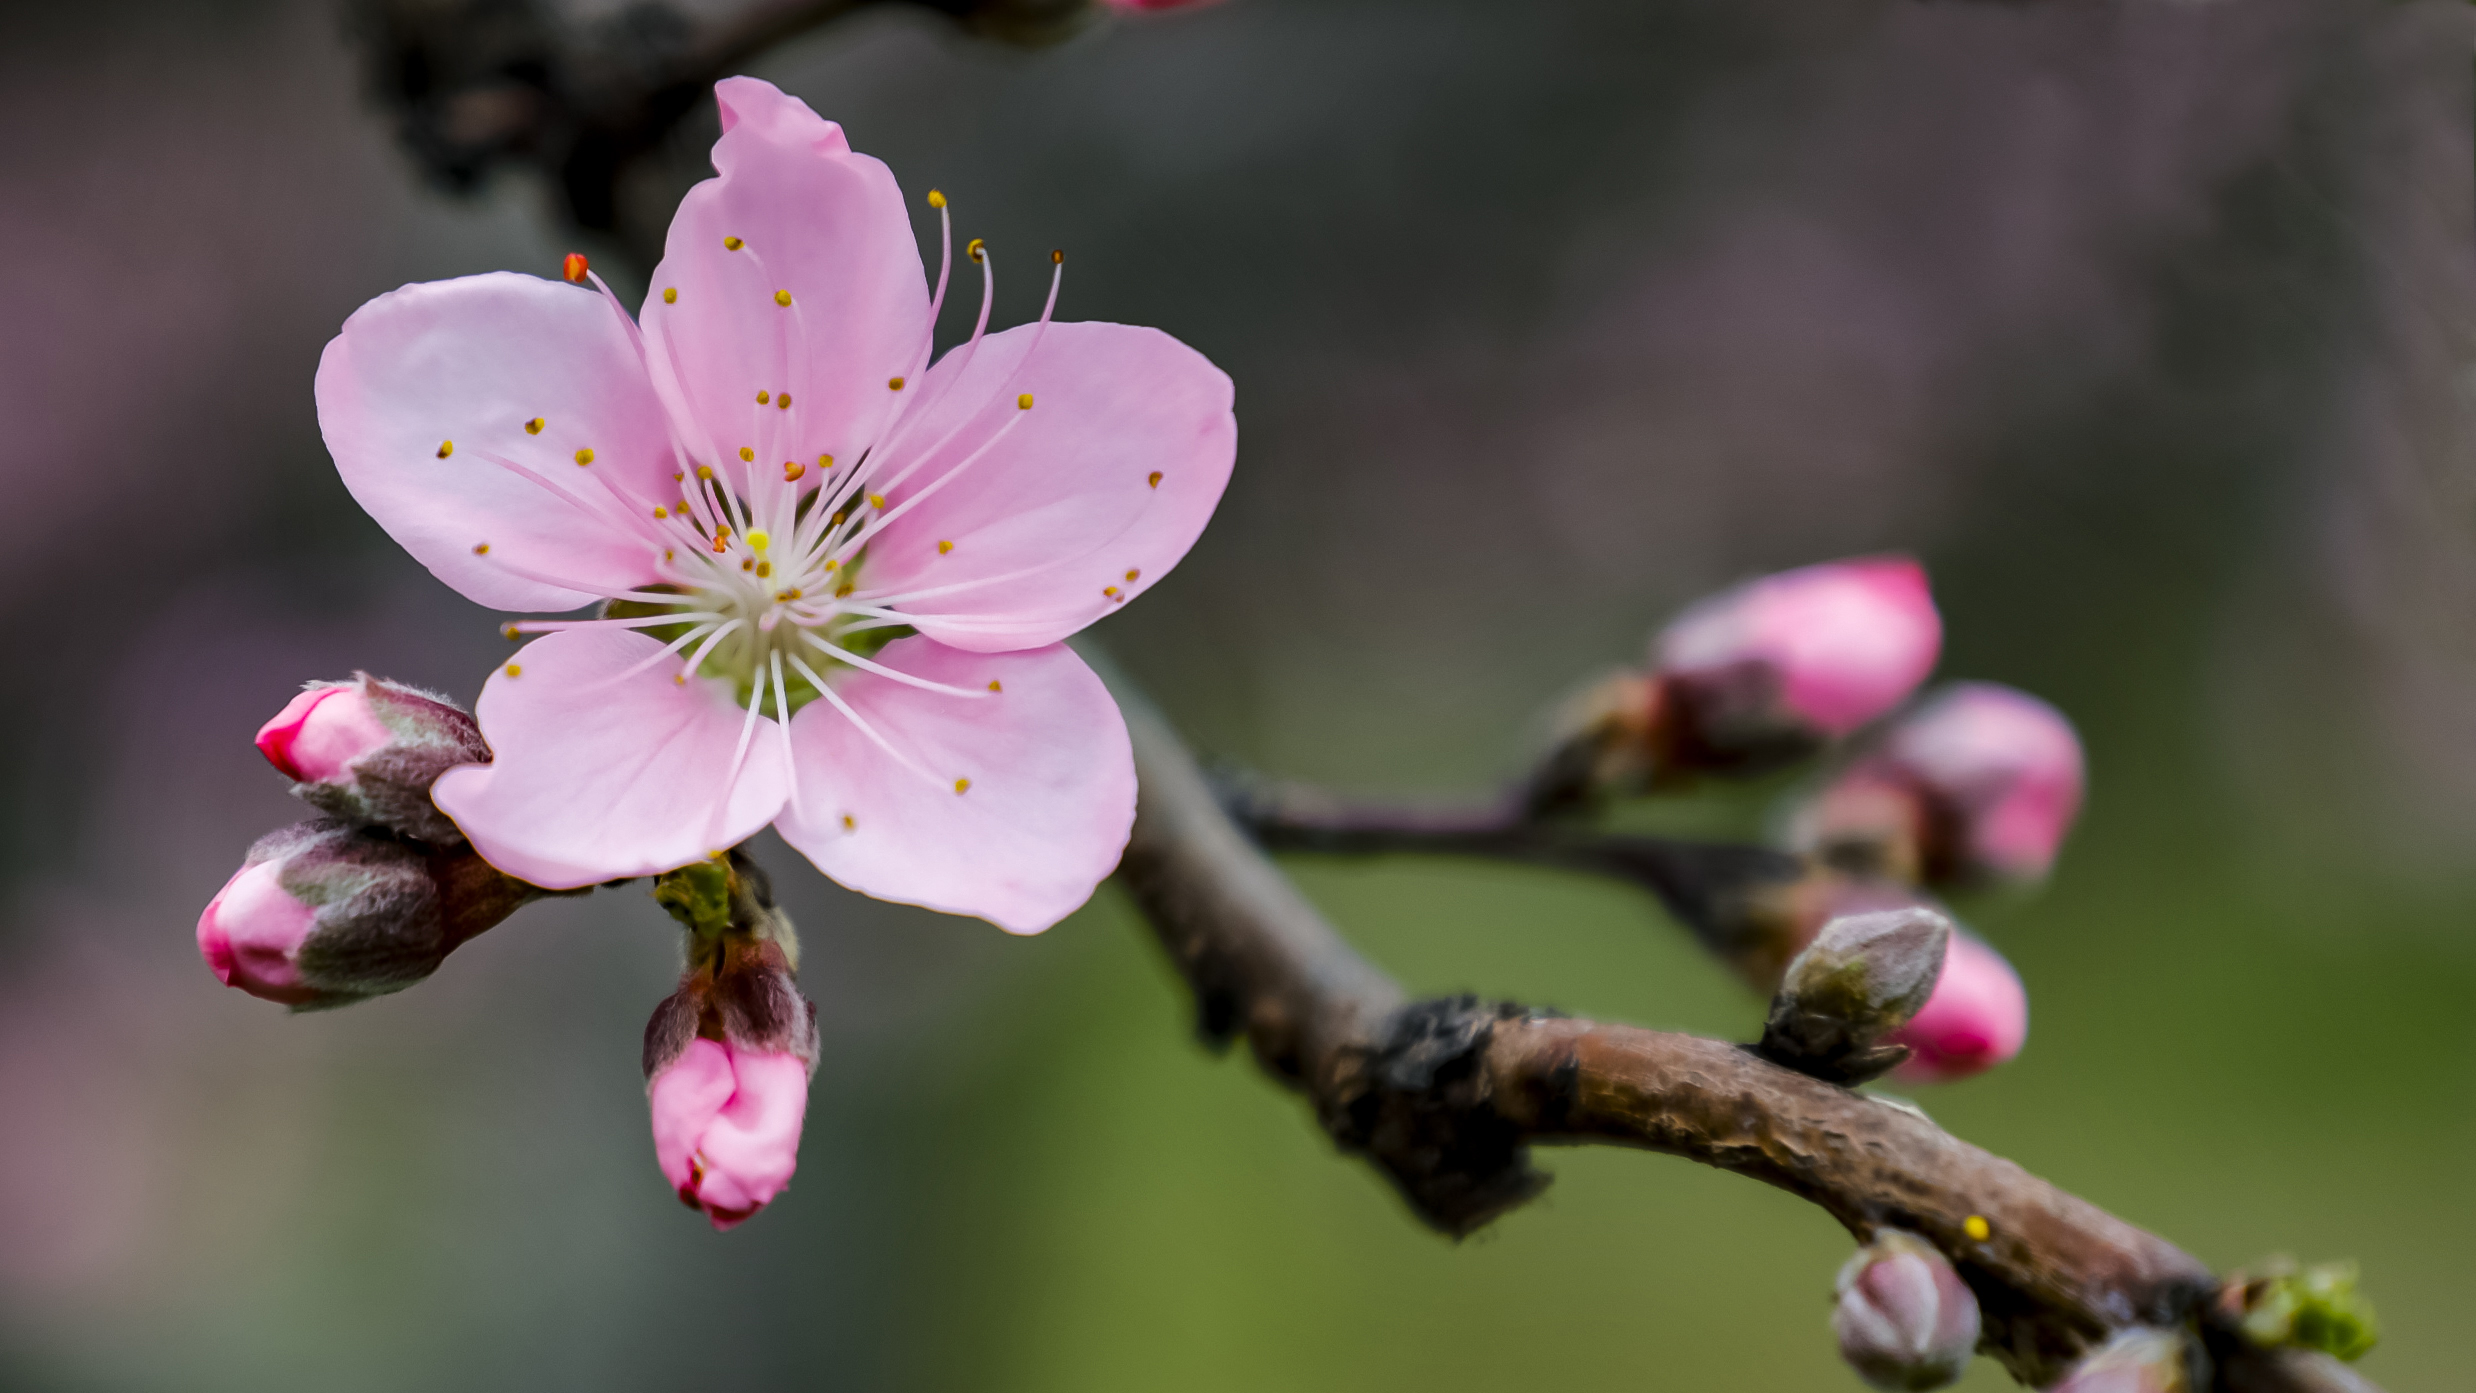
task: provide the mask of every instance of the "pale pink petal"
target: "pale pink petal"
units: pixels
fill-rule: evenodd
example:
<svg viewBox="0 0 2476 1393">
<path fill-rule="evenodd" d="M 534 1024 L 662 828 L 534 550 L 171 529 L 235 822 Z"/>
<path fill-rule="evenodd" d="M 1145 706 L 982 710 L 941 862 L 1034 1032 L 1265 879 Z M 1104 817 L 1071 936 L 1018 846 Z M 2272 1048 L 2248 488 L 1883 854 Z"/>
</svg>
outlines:
<svg viewBox="0 0 2476 1393">
<path fill-rule="evenodd" d="M 917 770 L 904 766 L 823 699 L 800 710 L 792 723 L 797 796 L 777 824 L 785 838 L 840 883 L 870 896 L 985 918 L 1014 933 L 1038 933 L 1081 905 L 1119 860 L 1132 824 L 1135 788 L 1128 734 L 1109 692 L 1076 654 L 1061 645 L 1021 652 L 983 655 L 912 637 L 887 646 L 877 661 L 897 671 L 986 695 L 973 699 L 927 691 L 868 673 L 837 680 L 836 693 Z"/>
<path fill-rule="evenodd" d="M 649 1083 L 648 1099 L 658 1163 L 665 1177 L 684 1198 L 693 1200 L 695 1175 L 693 1160 L 700 1140 L 731 1098 L 735 1088 L 730 1052 L 719 1042 L 699 1037 L 690 1041 L 684 1052 Z"/>
<path fill-rule="evenodd" d="M 438 577 L 477 603 L 509 610 L 569 610 L 605 592 L 651 580 L 659 545 L 650 530 L 652 505 L 678 496 L 665 418 L 619 313 L 594 291 L 508 272 L 403 287 L 364 304 L 325 349 L 315 381 L 320 425 L 347 488 L 376 521 Z"/>
<path fill-rule="evenodd" d="M 571 888 L 673 869 L 735 845 L 763 827 L 782 806 L 787 783 L 780 736 L 770 719 L 759 718 L 732 775 L 747 715 L 723 681 L 700 678 L 677 684 L 678 660 L 645 663 L 662 649 L 655 640 L 631 631 L 584 629 L 551 634 L 526 646 L 487 680 L 475 712 L 496 762 L 452 769 L 437 781 L 432 796 L 490 864 L 511 875 L 548 888 Z"/>
<path fill-rule="evenodd" d="M 1104 323 L 1022 326 L 985 339 L 974 353 L 952 352 L 929 373 L 927 410 L 902 426 L 889 460 L 910 478 L 884 491 L 889 513 L 928 489 L 932 495 L 891 523 L 871 546 L 860 577 L 864 595 L 918 596 L 900 603 L 921 633 L 962 649 L 1003 651 L 1055 643 L 1150 587 L 1183 557 L 1209 519 L 1228 481 L 1237 443 L 1231 380 L 1199 353 L 1159 330 Z"/>
<path fill-rule="evenodd" d="M 883 163 L 851 151 L 840 128 L 764 81 L 737 76 L 716 85 L 725 132 L 712 153 L 720 176 L 692 187 L 678 208 L 641 314 L 656 380 L 686 427 L 687 447 L 758 497 L 738 452 L 754 452 L 754 475 L 780 485 L 785 460 L 804 464 L 808 489 L 820 479 L 819 455 L 855 461 L 903 398 L 888 382 L 917 373 L 928 343 L 928 291 L 900 188 Z"/>
</svg>

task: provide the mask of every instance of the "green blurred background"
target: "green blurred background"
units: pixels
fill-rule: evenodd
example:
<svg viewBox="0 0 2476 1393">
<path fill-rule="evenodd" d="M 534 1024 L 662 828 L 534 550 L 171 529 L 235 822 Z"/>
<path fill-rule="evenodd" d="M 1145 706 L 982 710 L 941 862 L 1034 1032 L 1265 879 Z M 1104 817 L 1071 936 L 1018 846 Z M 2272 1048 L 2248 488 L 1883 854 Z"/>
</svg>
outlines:
<svg viewBox="0 0 2476 1393">
<path fill-rule="evenodd" d="M 1467 790 L 1509 770 L 1539 705 L 1639 645 L 1684 600 L 1754 571 L 1891 547 L 1926 559 L 1949 625 L 1944 674 L 2016 682 L 2061 704 L 2088 741 L 2092 802 L 2044 898 L 1969 909 L 2030 984 L 2034 1029 L 2012 1066 L 1919 1098 L 1942 1123 L 2224 1267 L 2278 1253 L 2361 1260 L 2387 1336 L 2363 1368 L 2398 1393 L 2467 1387 L 2476 1109 L 2476 448 L 2464 392 L 2476 288 L 2467 7 L 2351 0 L 2101 2 L 1236 0 L 1022 54 L 893 10 L 829 25 L 758 63 L 998 250 L 1001 324 L 1036 313 L 1038 250 L 1073 251 L 1061 314 L 1163 325 L 1237 378 L 1242 457 L 1221 517 L 1179 573 L 1096 634 L 1212 756 L 1356 789 Z M 548 274 L 571 242 L 539 188 L 510 177 L 465 200 L 424 188 L 367 99 L 339 13 L 312 0 L 102 1 L 0 14 L 0 472 L 13 505 L 0 597 L 13 630 L 0 787 L 0 1388 L 37 1390 L 1024 1389 L 1852 1388 L 1825 1327 L 1844 1236 L 1818 1212 L 1751 1182 L 1647 1154 L 1552 1153 L 1549 1195 L 1460 1245 L 1430 1235 L 1250 1064 L 1194 1045 L 1190 1003 L 1116 889 L 1039 939 L 849 897 L 763 841 L 803 932 L 827 1041 L 796 1185 L 755 1223 L 718 1237 L 667 1195 L 645 1132 L 637 1036 L 677 968 L 668 921 L 633 890 L 529 909 L 410 994 L 299 1019 L 216 986 L 194 956 L 193 919 L 255 835 L 296 815 L 248 738 L 300 680 L 363 668 L 469 695 L 501 649 L 493 621 L 423 574 L 350 504 L 317 442 L 309 373 L 342 316 L 399 282 L 510 267 Z M 1633 891 L 1537 871 L 1397 859 L 1293 867 L 1350 937 L 1410 983 L 1745 1039 L 1761 1008 Z M 704 112 L 644 199 L 675 198 L 713 132 Z"/>
</svg>

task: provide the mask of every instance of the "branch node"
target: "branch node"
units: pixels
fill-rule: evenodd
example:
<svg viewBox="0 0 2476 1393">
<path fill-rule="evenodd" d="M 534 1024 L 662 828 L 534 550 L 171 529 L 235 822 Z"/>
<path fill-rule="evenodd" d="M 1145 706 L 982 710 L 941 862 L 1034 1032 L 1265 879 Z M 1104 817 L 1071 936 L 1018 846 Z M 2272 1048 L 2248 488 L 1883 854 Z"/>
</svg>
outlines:
<svg viewBox="0 0 2476 1393">
<path fill-rule="evenodd" d="M 1339 1064 L 1343 1082 L 1323 1108 L 1323 1123 L 1345 1151 L 1364 1153 L 1384 1169 L 1422 1220 L 1458 1239 L 1543 1191 L 1552 1177 L 1532 1167 L 1522 1125 L 1497 1110 L 1485 1057 L 1499 1021 L 1533 1018 L 1542 1013 L 1466 995 L 1415 1002 L 1400 1008 L 1378 1026 L 1372 1042 L 1345 1046 Z"/>
</svg>

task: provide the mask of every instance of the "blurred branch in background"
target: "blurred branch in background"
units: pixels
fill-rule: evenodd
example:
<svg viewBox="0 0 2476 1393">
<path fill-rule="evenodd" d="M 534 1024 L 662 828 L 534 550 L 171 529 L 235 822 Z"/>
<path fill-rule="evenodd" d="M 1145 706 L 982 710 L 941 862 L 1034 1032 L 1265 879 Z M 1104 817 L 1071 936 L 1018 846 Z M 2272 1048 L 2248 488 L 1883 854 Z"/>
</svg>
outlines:
<svg viewBox="0 0 2476 1393">
<path fill-rule="evenodd" d="M 426 175 L 454 190 L 470 190 L 503 165 L 535 170 L 557 191 L 565 217 L 580 229 L 613 234 L 645 272 L 658 257 L 661 219 L 639 228 L 626 217 L 620 188 L 631 162 L 658 148 L 682 119 L 708 98 L 712 84 L 785 40 L 869 5 L 897 0 L 756 0 L 718 9 L 648 0 L 593 18 L 572 13 L 553 0 L 355 0 L 353 15 L 373 94 L 395 117 L 402 142 Z M 1101 14 L 1099 0 L 898 0 L 951 17 L 977 32 L 1017 44 L 1051 42 L 1078 31 Z"/>
</svg>

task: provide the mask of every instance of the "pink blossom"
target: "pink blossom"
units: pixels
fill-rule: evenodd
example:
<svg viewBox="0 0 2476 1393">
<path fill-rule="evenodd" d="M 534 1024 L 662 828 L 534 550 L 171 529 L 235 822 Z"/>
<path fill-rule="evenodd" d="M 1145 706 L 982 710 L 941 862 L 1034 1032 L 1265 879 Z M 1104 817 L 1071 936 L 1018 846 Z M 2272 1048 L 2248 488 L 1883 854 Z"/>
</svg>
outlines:
<svg viewBox="0 0 2476 1393">
<path fill-rule="evenodd" d="M 252 995 L 282 1004 L 303 1005 L 319 998 L 321 993 L 303 982 L 297 962 L 299 950 L 316 925 L 317 910 L 285 888 L 282 882 L 283 859 L 270 859 L 244 865 L 211 900 L 197 924 L 199 952 L 220 981 Z"/>
<path fill-rule="evenodd" d="M 1777 706 L 1775 713 L 1831 738 L 1845 735 L 1897 705 L 1926 677 L 1939 655 L 1941 625 L 1921 566 L 1906 557 L 1879 557 L 1820 564 L 1766 576 L 1696 603 L 1662 632 L 1654 653 L 1661 673 L 1690 687 L 1728 690 L 1732 701 Z"/>
<path fill-rule="evenodd" d="M 1956 684 L 1897 725 L 1885 742 L 1881 759 L 1920 788 L 1947 814 L 1940 820 L 1956 841 L 1948 858 L 1963 870 L 2005 879 L 2036 880 L 2046 873 L 2079 811 L 2085 785 L 2082 747 L 2069 721 L 2051 705 L 2016 689 L 1989 683 Z"/>
<path fill-rule="evenodd" d="M 704 1211 L 719 1232 L 745 1221 L 786 1187 L 794 1173 L 807 1100 L 808 1068 L 795 1054 L 746 1050 L 699 1037 L 649 1083 L 649 1102 L 658 1163 L 684 1203 Z"/>
<path fill-rule="evenodd" d="M 312 783 L 344 780 L 357 760 L 386 747 L 393 738 L 355 685 L 335 684 L 312 687 L 299 693 L 257 733 L 256 746 L 275 768 L 297 782 Z"/>
<path fill-rule="evenodd" d="M 553 889 L 661 872 L 737 843 L 770 823 L 830 875 L 860 891 L 1038 932 L 1078 906 L 1116 863 L 1131 824 L 1135 782 L 1124 724 L 1103 685 L 1062 640 L 1156 583 L 1192 545 L 1219 500 L 1235 454 L 1231 383 L 1205 359 L 1160 331 L 1103 323 L 1039 323 L 985 334 L 993 262 L 972 242 L 984 300 L 972 338 L 930 366 L 931 332 L 953 262 L 950 250 L 931 295 L 898 187 L 885 165 L 851 151 L 840 129 L 764 82 L 734 77 L 717 85 L 724 131 L 709 179 L 683 200 L 637 323 L 602 289 L 503 273 L 406 287 L 364 305 L 326 350 L 316 382 L 321 424 L 348 488 L 404 547 L 469 599 L 505 610 L 563 610 L 602 600 L 603 617 L 510 625 L 542 634 L 489 678 L 475 710 L 495 761 L 448 772 L 433 797 L 485 857 L 505 872 Z"/>
<path fill-rule="evenodd" d="M 1888 1039 L 1909 1046 L 1915 1053 L 1894 1072 L 1904 1082 L 1941 1082 L 1967 1077 L 2013 1058 L 2026 1042 L 2029 1009 L 2024 986 L 2008 962 L 1991 947 L 1964 932 L 1951 935 L 1942 971 L 1923 1009 Z"/>
</svg>

